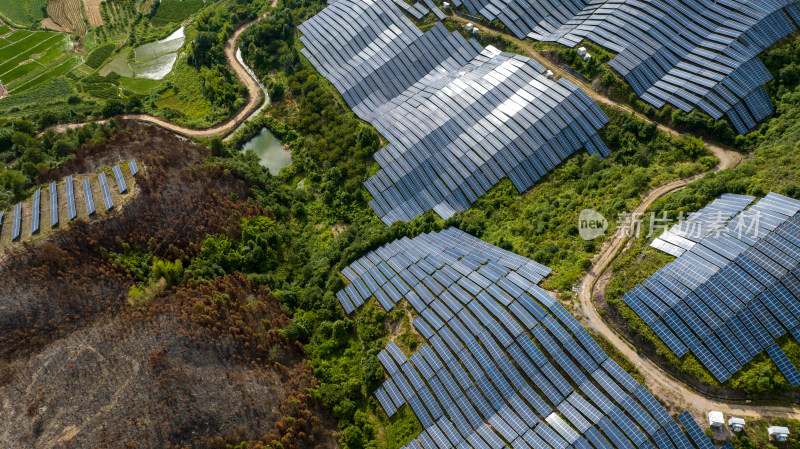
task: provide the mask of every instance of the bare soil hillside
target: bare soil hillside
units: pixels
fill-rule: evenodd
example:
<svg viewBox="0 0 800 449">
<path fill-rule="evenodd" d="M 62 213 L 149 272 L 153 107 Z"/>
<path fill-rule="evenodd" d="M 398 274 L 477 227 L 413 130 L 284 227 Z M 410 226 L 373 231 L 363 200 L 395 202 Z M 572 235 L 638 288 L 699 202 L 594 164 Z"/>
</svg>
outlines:
<svg viewBox="0 0 800 449">
<path fill-rule="evenodd" d="M 82 147 L 74 161 L 41 177 L 42 183 L 69 173 L 88 171 L 121 159 L 137 159 L 141 172 L 137 184 L 141 191 L 122 212 L 104 220 L 77 224 L 36 245 L 24 244 L 0 265 L 0 417 L 0 446 L 19 448 L 126 448 L 231 447 L 247 440 L 247 447 L 322 448 L 336 447 L 334 435 L 335 423 L 328 412 L 307 394 L 316 385 L 298 342 L 284 338 L 278 330 L 290 322 L 277 301 L 264 287 L 255 287 L 242 275 L 232 275 L 202 283 L 183 282 L 134 307 L 127 302 L 128 290 L 135 280 L 129 271 L 109 259 L 108 251 L 121 253 L 126 245 L 146 250 L 165 260 L 181 259 L 186 265 L 198 250 L 197 242 L 206 234 L 237 233 L 239 218 L 270 213 L 247 203 L 249 186 L 234 175 L 206 163 L 208 149 L 184 142 L 165 132 L 133 123 L 124 123 L 114 138 Z"/>
</svg>

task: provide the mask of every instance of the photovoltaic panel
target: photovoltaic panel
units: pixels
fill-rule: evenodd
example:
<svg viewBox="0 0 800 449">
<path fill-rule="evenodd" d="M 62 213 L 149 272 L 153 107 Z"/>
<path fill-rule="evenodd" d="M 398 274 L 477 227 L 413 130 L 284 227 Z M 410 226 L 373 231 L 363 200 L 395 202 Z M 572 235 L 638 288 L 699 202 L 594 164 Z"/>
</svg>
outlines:
<svg viewBox="0 0 800 449">
<path fill-rule="evenodd" d="M 300 26 L 305 55 L 319 72 L 329 79 L 358 116 L 374 125 L 390 144 L 373 154 L 381 169 L 364 184 L 372 198 L 369 204 L 387 225 L 397 221 L 408 221 L 431 210 L 445 219 L 467 208 L 506 175 L 520 192 L 525 191 L 567 157 L 583 148 L 591 154 L 606 156 L 610 153 L 597 133 L 608 121 L 608 117 L 584 92 L 565 80 L 554 81 L 546 78 L 543 65 L 526 57 L 501 52 L 492 46 L 484 48 L 437 23 L 424 33 L 402 14 L 403 2 L 368 2 L 360 0 L 342 0 L 333 3 Z"/>
<path fill-rule="evenodd" d="M 800 242 L 797 238 L 800 222 L 800 201 L 772 193 L 759 200 L 745 196 L 725 194 L 700 211 L 689 215 L 689 220 L 706 226 L 694 235 L 685 221 L 667 231 L 691 239 L 694 244 L 688 247 L 675 259 L 625 295 L 624 300 L 679 357 L 690 350 L 721 383 L 738 371 L 754 357 L 766 349 L 790 382 L 800 382 L 800 375 L 776 345 L 776 340 L 796 327 L 800 321 L 800 284 L 792 273 L 800 267 Z"/>
<path fill-rule="evenodd" d="M 37 189 L 34 193 L 32 202 L 31 219 L 31 235 L 38 233 L 40 229 L 41 207 L 41 189 Z"/>
<path fill-rule="evenodd" d="M 389 377 L 376 391 L 376 397 L 389 416 L 407 403 L 422 424 L 423 432 L 407 447 L 503 447 L 509 443 L 513 447 L 603 448 L 647 446 L 648 436 L 664 435 L 666 424 L 680 429 L 657 400 L 604 353 L 591 355 L 586 349 L 597 345 L 583 327 L 551 296 L 527 278 L 542 279 L 550 269 L 486 243 L 452 227 L 447 230 L 393 242 L 376 249 L 342 270 L 351 284 L 336 296 L 346 308 L 351 296 L 341 294 L 353 285 L 363 281 L 364 296 L 377 295 L 387 284 L 363 280 L 371 276 L 368 266 L 384 266 L 383 277 L 391 279 L 411 266 L 425 267 L 420 284 L 430 280 L 439 287 L 430 286 L 425 300 L 408 301 L 419 316 L 412 324 L 424 318 L 427 342 L 408 358 L 393 341 L 377 354 Z M 387 297 L 386 310 L 391 310 L 402 298 Z M 469 279 L 476 287 L 465 288 L 462 279 Z M 511 283 L 526 285 L 518 290 Z"/>
<path fill-rule="evenodd" d="M 135 160 L 132 160 L 128 163 L 130 171 L 133 176 L 137 175 L 139 171 L 138 166 Z"/>
<path fill-rule="evenodd" d="M 122 172 L 118 164 L 113 166 L 112 170 L 114 174 L 117 183 L 118 189 L 120 194 L 123 194 L 127 192 L 127 185 Z"/>
<path fill-rule="evenodd" d="M 96 210 L 90 183 L 89 179 L 85 179 L 83 183 L 83 190 L 86 208 L 87 210 L 87 215 L 92 216 Z"/>
<path fill-rule="evenodd" d="M 106 178 L 105 173 L 101 172 L 98 176 L 98 180 L 101 188 L 101 192 L 106 210 L 110 210 L 113 206 L 113 201 L 111 197 L 110 190 Z"/>
<path fill-rule="evenodd" d="M 15 207 L 14 212 L 13 224 L 12 233 L 12 241 L 19 240 L 21 233 L 22 208 L 22 204 L 18 203 Z"/>
<path fill-rule="evenodd" d="M 793 0 L 736 0 L 724 2 L 697 2 L 690 0 L 657 0 L 645 2 L 630 0 L 567 1 L 563 0 L 482 0 L 462 2 L 471 14 L 478 14 L 490 21 L 498 20 L 520 39 L 527 37 L 537 40 L 556 42 L 573 48 L 587 39 L 617 54 L 608 64 L 623 76 L 640 98 L 657 108 L 670 104 L 686 112 L 697 108 L 716 119 L 726 115 L 738 133 L 745 133 L 774 111 L 763 85 L 773 78 L 758 57 L 759 53 L 795 30 L 795 25 L 786 13 L 796 11 L 797 2 Z M 453 3 L 461 6 L 462 0 Z"/>
<path fill-rule="evenodd" d="M 51 228 L 57 227 L 59 223 L 58 198 L 57 185 L 55 181 L 54 181 L 49 184 L 50 208 L 50 222 Z"/>
<path fill-rule="evenodd" d="M 66 177 L 65 186 L 66 190 L 68 211 L 68 217 L 70 221 L 76 218 L 77 214 L 76 203 L 74 193 L 74 184 L 72 175 Z"/>
</svg>

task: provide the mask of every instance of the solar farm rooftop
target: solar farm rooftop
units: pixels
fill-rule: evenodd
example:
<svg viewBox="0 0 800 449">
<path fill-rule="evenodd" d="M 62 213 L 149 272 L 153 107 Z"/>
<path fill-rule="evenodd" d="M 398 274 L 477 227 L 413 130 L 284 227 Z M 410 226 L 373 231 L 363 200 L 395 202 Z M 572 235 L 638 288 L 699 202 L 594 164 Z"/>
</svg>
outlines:
<svg viewBox="0 0 800 449">
<path fill-rule="evenodd" d="M 679 417 L 688 436 L 644 386 L 639 384 L 615 362 L 610 359 L 572 315 L 538 285 L 551 269 L 491 245 L 452 227 L 441 232 L 402 239 L 375 249 L 342 271 L 350 284 L 336 295 L 349 314 L 373 295 L 387 311 L 405 298 L 417 314 L 411 323 L 428 342 L 408 357 L 392 342 L 377 355 L 390 377 L 374 393 L 389 417 L 401 407 L 408 404 L 422 425 L 423 431 L 407 448 L 560 448 L 675 448 L 708 447 L 711 443 L 688 413 Z"/>
</svg>

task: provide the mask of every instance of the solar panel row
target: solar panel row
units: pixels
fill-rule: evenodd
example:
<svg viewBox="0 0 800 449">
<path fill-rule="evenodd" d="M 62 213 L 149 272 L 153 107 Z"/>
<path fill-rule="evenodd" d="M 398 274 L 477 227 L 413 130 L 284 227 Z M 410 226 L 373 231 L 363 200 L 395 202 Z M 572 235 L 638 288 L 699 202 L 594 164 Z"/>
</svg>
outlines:
<svg viewBox="0 0 800 449">
<path fill-rule="evenodd" d="M 68 216 L 70 221 L 77 218 L 77 213 L 75 197 L 74 192 L 74 186 L 73 175 L 68 175 L 65 181 L 67 198 L 68 212 Z"/>
<path fill-rule="evenodd" d="M 699 2 L 692 0 L 658 0 L 643 2 L 636 0 L 565 1 L 539 0 L 453 0 L 456 6 L 463 4 L 469 12 L 481 15 L 490 21 L 498 19 L 518 37 L 557 42 L 573 48 L 584 40 L 592 41 L 617 54 L 608 64 L 622 75 L 641 98 L 657 108 L 670 104 L 687 112 L 697 107 L 716 119 L 726 115 L 739 133 L 745 133 L 774 111 L 763 85 L 773 78 L 757 55 L 793 31 L 800 18 L 797 0 L 735 0 L 723 2 Z"/>
<path fill-rule="evenodd" d="M 110 210 L 113 206 L 113 202 L 106 178 L 105 173 L 101 172 L 98 176 L 98 180 L 101 188 L 101 192 L 106 210 Z"/>
<path fill-rule="evenodd" d="M 407 404 L 421 422 L 423 431 L 407 448 L 452 447 L 592 448 L 655 447 L 667 449 L 675 429 L 688 444 L 688 439 L 651 394 L 605 354 L 583 327 L 552 297 L 536 285 L 550 272 L 549 268 L 486 243 L 453 227 L 437 233 L 423 234 L 413 239 L 403 238 L 368 253 L 341 271 L 351 283 L 337 295 L 345 310 L 352 310 L 374 296 L 388 312 L 405 297 L 418 315 L 411 324 L 429 341 L 408 358 L 393 341 L 377 355 L 389 377 L 376 391 L 376 398 L 390 417 Z M 670 423 L 676 428 L 664 430 Z"/>
<path fill-rule="evenodd" d="M 50 207 L 50 220 L 51 228 L 57 227 L 59 223 L 58 202 L 58 198 L 57 185 L 55 181 L 54 181 L 49 184 Z"/>
<path fill-rule="evenodd" d="M 41 189 L 37 189 L 34 193 L 32 202 L 31 219 L 31 235 L 38 233 L 40 229 L 41 205 Z"/>
<path fill-rule="evenodd" d="M 524 191 L 571 154 L 584 147 L 592 154 L 606 156 L 610 153 L 596 131 L 608 122 L 606 115 L 583 91 L 563 80 L 556 82 L 546 79 L 544 66 L 528 58 L 501 52 L 493 47 L 482 48 L 473 40 L 467 41 L 457 32 L 451 33 L 439 22 L 424 34 L 400 12 L 396 3 L 342 0 L 334 3 L 300 26 L 305 54 L 318 70 L 332 82 L 359 117 L 372 123 L 391 143 L 374 155 L 382 169 L 364 184 L 374 199 L 369 204 L 385 223 L 410 220 L 430 210 L 446 218 L 466 209 L 502 178 L 509 177 L 519 191 Z"/>
<path fill-rule="evenodd" d="M 83 183 L 83 190 L 85 203 L 88 217 L 96 213 L 96 209 L 91 188 L 91 184 L 89 179 L 85 179 Z"/>
<path fill-rule="evenodd" d="M 37 189 L 33 194 L 31 208 L 31 235 L 39 233 L 41 226 L 41 189 Z M 59 204 L 57 183 L 54 181 L 49 184 L 50 227 L 55 229 L 59 224 Z M 78 217 L 77 215 L 73 176 L 71 175 L 65 178 L 65 189 L 67 200 L 67 207 L 68 217 L 70 221 Z M 105 173 L 101 171 L 98 178 L 106 210 L 113 208 L 113 201 Z M 12 234 L 12 241 L 18 240 L 21 235 L 22 213 L 22 203 L 15 206 Z M 91 189 L 91 184 L 89 178 L 83 182 L 83 191 L 88 215 L 92 216 L 95 212 L 95 207 Z M 126 193 L 129 189 L 119 165 L 115 165 L 112 169 L 120 193 Z M 131 160 L 128 165 L 133 176 L 139 172 L 135 161 Z M 2 228 L 2 218 L 6 212 L 0 210 L 0 228 Z"/>
<path fill-rule="evenodd" d="M 624 296 L 626 302 L 679 357 L 691 351 L 720 381 L 725 381 L 762 351 L 766 350 L 792 384 L 800 384 L 800 376 L 774 341 L 800 325 L 800 201 L 772 193 L 753 204 L 754 198 L 724 195 L 701 212 L 690 215 L 689 219 L 704 226 L 706 231 L 691 237 L 684 223 L 665 232 L 667 241 L 676 236 L 686 237 L 692 243 L 682 248 L 676 259 L 658 271 Z M 714 214 L 722 219 L 710 226 Z"/>
<path fill-rule="evenodd" d="M 22 203 L 18 203 L 15 207 L 14 211 L 14 215 L 12 233 L 12 241 L 18 240 L 21 235 Z"/>
</svg>

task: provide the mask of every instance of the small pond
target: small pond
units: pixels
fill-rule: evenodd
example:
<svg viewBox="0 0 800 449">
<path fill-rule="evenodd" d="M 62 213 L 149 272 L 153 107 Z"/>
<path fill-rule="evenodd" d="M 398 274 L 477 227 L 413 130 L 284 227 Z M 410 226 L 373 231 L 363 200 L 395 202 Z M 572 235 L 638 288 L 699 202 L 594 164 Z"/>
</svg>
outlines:
<svg viewBox="0 0 800 449">
<path fill-rule="evenodd" d="M 289 165 L 292 161 L 291 154 L 288 150 L 284 149 L 280 141 L 267 129 L 263 128 L 261 132 L 244 145 L 242 151 L 253 150 L 258 157 L 262 166 L 268 168 L 271 174 L 277 175 L 281 169 Z"/>
</svg>

